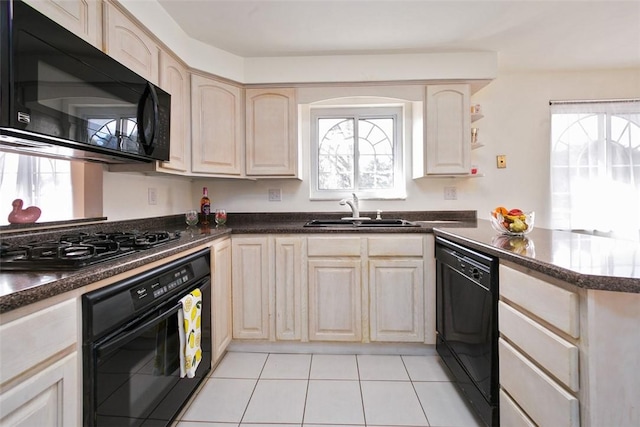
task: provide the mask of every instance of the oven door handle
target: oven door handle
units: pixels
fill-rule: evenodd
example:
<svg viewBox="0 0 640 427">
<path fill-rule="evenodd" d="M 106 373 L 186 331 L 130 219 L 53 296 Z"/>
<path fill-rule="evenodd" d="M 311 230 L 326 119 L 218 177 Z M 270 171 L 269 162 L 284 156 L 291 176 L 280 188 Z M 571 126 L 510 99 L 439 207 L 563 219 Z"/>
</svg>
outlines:
<svg viewBox="0 0 640 427">
<path fill-rule="evenodd" d="M 137 337 L 140 332 L 150 328 L 174 315 L 182 308 L 182 304 L 179 303 L 167 311 L 147 321 L 114 340 L 107 340 L 106 344 L 97 343 L 95 347 L 97 355 L 100 357 L 108 354 L 115 349 L 116 349 Z"/>
</svg>

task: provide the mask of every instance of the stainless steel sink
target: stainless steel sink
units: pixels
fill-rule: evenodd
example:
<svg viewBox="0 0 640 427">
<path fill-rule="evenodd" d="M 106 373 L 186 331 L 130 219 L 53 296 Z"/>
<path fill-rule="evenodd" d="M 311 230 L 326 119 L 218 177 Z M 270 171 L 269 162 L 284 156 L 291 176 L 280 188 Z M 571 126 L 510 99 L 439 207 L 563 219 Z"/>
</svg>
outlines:
<svg viewBox="0 0 640 427">
<path fill-rule="evenodd" d="M 416 223 L 401 219 L 383 219 L 379 220 L 367 219 L 315 219 L 306 223 L 304 227 L 350 228 L 361 228 L 384 227 L 419 227 L 420 225 Z"/>
<path fill-rule="evenodd" d="M 416 223 L 420 225 L 428 225 L 426 226 L 437 224 L 451 224 L 460 223 L 464 221 L 456 220 L 420 220 L 418 221 L 413 221 Z"/>
</svg>

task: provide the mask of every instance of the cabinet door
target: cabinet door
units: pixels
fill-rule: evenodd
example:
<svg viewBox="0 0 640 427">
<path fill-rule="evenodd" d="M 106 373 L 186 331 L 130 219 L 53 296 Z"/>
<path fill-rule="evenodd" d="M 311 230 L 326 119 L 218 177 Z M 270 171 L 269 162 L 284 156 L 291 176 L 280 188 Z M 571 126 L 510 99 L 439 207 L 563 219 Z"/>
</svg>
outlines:
<svg viewBox="0 0 640 427">
<path fill-rule="evenodd" d="M 232 242 L 232 289 L 233 311 L 233 338 L 244 339 L 269 339 L 269 331 L 268 276 L 269 272 L 268 263 L 268 237 L 245 237 L 237 238 L 233 237 Z"/>
<path fill-rule="evenodd" d="M 361 282 L 361 267 L 359 259 L 314 259 L 308 261 L 309 313 L 309 341 L 361 341 L 362 337 Z"/>
<path fill-rule="evenodd" d="M 297 176 L 298 172 L 297 123 L 297 109 L 295 89 L 246 89 L 246 174 L 252 176 Z"/>
<path fill-rule="evenodd" d="M 8 427 L 22 427 L 45 426 L 59 427 L 79 425 L 80 415 L 78 404 L 82 400 L 78 392 L 78 384 L 77 373 L 79 369 L 77 361 L 77 353 L 74 352 L 25 380 L 6 392 L 0 394 L 0 425 Z"/>
<path fill-rule="evenodd" d="M 105 34 L 105 49 L 108 54 L 141 76 L 155 84 L 159 83 L 159 48 L 155 41 L 140 27 L 115 6 L 109 2 L 105 2 L 104 16 Z"/>
<path fill-rule="evenodd" d="M 470 158 L 471 146 L 470 123 L 470 90 L 468 84 L 458 84 L 456 85 L 439 85 L 427 86 L 426 93 L 426 151 L 426 174 L 470 174 Z"/>
<path fill-rule="evenodd" d="M 210 78 L 194 74 L 191 78 L 192 82 L 192 171 L 200 173 L 226 175 L 241 175 L 244 137 L 242 89 Z"/>
<path fill-rule="evenodd" d="M 276 305 L 275 316 L 275 331 L 277 340 L 301 340 L 301 310 L 302 304 L 301 289 L 303 285 L 302 276 L 302 238 L 290 237 L 275 237 L 275 301 Z"/>
<path fill-rule="evenodd" d="M 212 315 L 213 323 L 212 327 L 213 339 L 213 353 L 212 362 L 215 364 L 220 360 L 232 338 L 232 271 L 231 240 L 227 239 L 213 245 L 211 254 L 212 260 Z"/>
<path fill-rule="evenodd" d="M 183 64 L 165 51 L 160 51 L 160 86 L 171 95 L 170 154 L 169 162 L 160 162 L 161 169 L 168 169 L 169 171 L 188 172 L 190 167 L 189 155 L 191 142 L 190 90 L 190 82 L 188 70 Z"/>
<path fill-rule="evenodd" d="M 59 24 L 99 49 L 102 49 L 102 21 L 101 0 L 25 0 L 25 2 Z"/>
<path fill-rule="evenodd" d="M 415 259 L 378 259 L 369 261 L 370 313 L 370 333 L 372 341 L 385 341 L 420 342 L 424 341 L 424 336 L 423 261 Z"/>
</svg>

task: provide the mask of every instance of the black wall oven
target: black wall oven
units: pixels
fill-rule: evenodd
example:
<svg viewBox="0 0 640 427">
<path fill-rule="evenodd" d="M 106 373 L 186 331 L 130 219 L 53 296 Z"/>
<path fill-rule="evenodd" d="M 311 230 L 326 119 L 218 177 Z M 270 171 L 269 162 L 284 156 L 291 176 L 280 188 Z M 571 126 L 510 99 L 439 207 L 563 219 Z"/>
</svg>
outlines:
<svg viewBox="0 0 640 427">
<path fill-rule="evenodd" d="M 0 5 L 0 144 L 1 150 L 115 163 L 169 159 L 170 117 L 170 95 L 85 41 L 19 0 L 1 0 Z"/>
<path fill-rule="evenodd" d="M 436 350 L 454 375 L 455 381 L 485 424 L 489 426 L 499 426 L 498 390 L 499 386 L 498 361 L 498 326 L 497 307 L 499 295 L 498 290 L 498 260 L 484 254 L 476 252 L 440 237 L 436 237 L 436 271 L 437 335 Z"/>
<path fill-rule="evenodd" d="M 210 253 L 207 249 L 182 258 L 110 286 L 85 294 L 82 298 L 83 322 L 83 395 L 84 426 L 169 426 L 173 420 L 211 369 L 211 318 Z M 201 331 L 202 359 L 193 378 L 180 378 L 179 359 L 180 347 L 178 313 L 181 308 L 180 299 L 197 288 L 202 292 Z"/>
</svg>

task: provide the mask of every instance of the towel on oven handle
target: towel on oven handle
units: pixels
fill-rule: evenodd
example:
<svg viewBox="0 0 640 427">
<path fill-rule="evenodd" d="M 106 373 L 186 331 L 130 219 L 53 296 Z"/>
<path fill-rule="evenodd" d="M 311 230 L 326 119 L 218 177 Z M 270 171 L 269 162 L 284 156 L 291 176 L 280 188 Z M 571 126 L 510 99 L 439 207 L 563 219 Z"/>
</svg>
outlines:
<svg viewBox="0 0 640 427">
<path fill-rule="evenodd" d="M 202 358 L 201 339 L 201 322 L 202 300 L 202 292 L 198 289 L 194 289 L 192 292 L 181 299 L 182 309 L 178 311 L 178 325 L 180 344 L 180 378 L 186 377 L 193 378 L 197 368 Z"/>
</svg>

